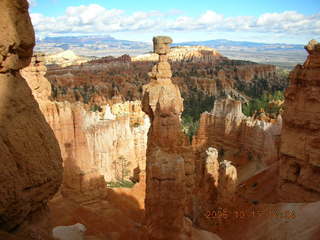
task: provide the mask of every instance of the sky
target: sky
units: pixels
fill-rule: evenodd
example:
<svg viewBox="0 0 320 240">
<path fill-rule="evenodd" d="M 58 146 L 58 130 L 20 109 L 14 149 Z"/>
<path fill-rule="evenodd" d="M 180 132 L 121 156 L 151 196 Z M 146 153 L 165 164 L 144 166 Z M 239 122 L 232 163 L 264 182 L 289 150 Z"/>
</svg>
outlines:
<svg viewBox="0 0 320 240">
<path fill-rule="evenodd" d="M 138 1 L 122 0 L 28 0 L 30 4 L 29 12 L 38 38 L 49 36 L 74 35 L 110 35 L 118 39 L 149 42 L 156 35 L 170 35 L 175 42 L 198 41 L 217 39 L 225 39 L 237 41 L 246 41 L 272 43 L 306 44 L 311 39 L 320 40 L 320 0 L 199 0 L 174 0 L 148 1 L 142 0 Z"/>
</svg>

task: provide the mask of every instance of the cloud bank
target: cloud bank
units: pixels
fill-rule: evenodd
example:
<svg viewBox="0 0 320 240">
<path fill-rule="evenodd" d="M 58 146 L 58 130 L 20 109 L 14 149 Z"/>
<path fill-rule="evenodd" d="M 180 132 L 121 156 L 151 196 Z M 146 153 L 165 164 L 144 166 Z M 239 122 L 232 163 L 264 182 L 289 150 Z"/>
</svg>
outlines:
<svg viewBox="0 0 320 240">
<path fill-rule="evenodd" d="M 192 17 L 185 15 L 179 11 L 162 12 L 158 11 L 147 11 L 136 12 L 129 14 L 122 10 L 116 9 L 108 9 L 96 4 L 91 4 L 72 7 L 68 7 L 63 16 L 53 17 L 48 17 L 38 13 L 31 13 L 31 18 L 38 35 L 89 34 L 107 34 L 123 32 L 195 32 L 199 31 L 206 32 L 229 32 L 268 33 L 278 33 L 299 36 L 309 36 L 320 37 L 320 13 L 312 15 L 304 15 L 295 11 L 287 11 L 275 13 L 265 13 L 257 17 L 253 16 L 245 16 L 227 17 L 212 10 L 208 10 L 202 14 L 196 17 Z"/>
</svg>

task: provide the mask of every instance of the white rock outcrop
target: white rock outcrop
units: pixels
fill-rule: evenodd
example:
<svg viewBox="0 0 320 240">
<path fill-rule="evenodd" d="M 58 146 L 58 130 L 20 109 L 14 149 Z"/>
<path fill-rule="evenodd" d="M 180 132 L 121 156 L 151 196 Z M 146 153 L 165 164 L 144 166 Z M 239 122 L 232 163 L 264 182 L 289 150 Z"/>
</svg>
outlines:
<svg viewBox="0 0 320 240">
<path fill-rule="evenodd" d="M 83 224 L 79 223 L 69 226 L 60 226 L 53 228 L 53 229 L 52 233 L 54 238 L 58 240 L 84 240 L 84 234 L 87 229 L 86 228 Z"/>
</svg>

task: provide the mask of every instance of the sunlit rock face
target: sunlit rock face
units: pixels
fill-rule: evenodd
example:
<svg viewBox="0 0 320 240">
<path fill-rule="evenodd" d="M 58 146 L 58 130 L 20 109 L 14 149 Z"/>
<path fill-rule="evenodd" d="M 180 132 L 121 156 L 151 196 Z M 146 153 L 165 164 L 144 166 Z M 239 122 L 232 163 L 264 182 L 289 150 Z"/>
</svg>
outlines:
<svg viewBox="0 0 320 240">
<path fill-rule="evenodd" d="M 194 147 L 206 148 L 210 146 L 214 146 L 220 151 L 220 155 L 223 159 L 227 159 L 231 161 L 236 165 L 238 172 L 238 179 L 241 181 L 246 179 L 265 167 L 277 161 L 279 148 L 279 138 L 281 131 L 282 121 L 280 115 L 276 121 L 268 122 L 247 117 L 242 113 L 241 102 L 229 98 L 217 100 L 211 113 L 202 113 L 200 120 L 199 128 L 197 133 L 193 140 Z"/>
<path fill-rule="evenodd" d="M 226 207 L 227 206 L 232 206 L 234 203 L 236 187 L 237 187 L 237 180 L 238 182 L 237 172 L 236 168 L 232 165 L 230 161 L 224 160 L 219 163 L 219 167 L 218 190 L 218 205 Z"/>
<path fill-rule="evenodd" d="M 304 64 L 296 66 L 289 76 L 290 84 L 285 93 L 285 104 L 283 116 L 284 123 L 281 138 L 280 161 L 280 181 L 279 192 L 283 201 L 303 202 L 304 201 L 319 201 L 320 197 L 320 116 L 320 44 L 313 39 L 305 48 L 309 54 Z"/>
<path fill-rule="evenodd" d="M 79 103 L 75 104 L 65 102 L 63 103 L 55 103 L 53 109 L 48 109 L 46 116 L 48 121 L 54 130 L 60 144 L 64 161 L 65 171 L 66 172 L 62 192 L 72 197 L 72 192 L 88 193 L 88 198 L 94 198 L 92 191 L 96 192 L 97 197 L 106 186 L 106 182 L 117 181 L 128 179 L 134 176 L 134 170 L 145 171 L 145 164 L 147 140 L 147 134 L 150 124 L 148 119 L 139 108 L 141 103 L 129 102 L 112 107 L 117 115 L 112 113 L 107 114 L 95 112 L 90 112 L 84 109 L 83 105 Z M 120 112 L 116 112 L 116 108 L 120 106 L 124 108 Z"/>
<path fill-rule="evenodd" d="M 19 70 L 26 66 L 30 63 L 35 42 L 34 32 L 28 13 L 28 2 L 24 0 L 2 0 L 0 4 L 0 11 L 1 17 L 0 21 L 2 32 L 0 38 L 0 160 L 1 175 L 0 180 L 0 230 L 10 231 L 14 229 L 19 231 L 19 226 L 32 220 L 33 215 L 42 214 L 47 207 L 47 202 L 58 190 L 62 181 L 62 159 L 58 143 L 53 132 L 45 120 L 24 78 L 20 75 Z M 31 237 L 27 239 L 35 239 Z"/>
</svg>

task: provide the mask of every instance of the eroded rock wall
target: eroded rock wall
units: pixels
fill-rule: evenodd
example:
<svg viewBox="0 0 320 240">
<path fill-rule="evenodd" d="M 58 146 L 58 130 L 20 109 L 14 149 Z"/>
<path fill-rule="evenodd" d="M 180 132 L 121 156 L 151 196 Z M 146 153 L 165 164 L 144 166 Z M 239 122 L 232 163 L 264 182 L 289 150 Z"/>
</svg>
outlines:
<svg viewBox="0 0 320 240">
<path fill-rule="evenodd" d="M 148 117 L 141 111 L 141 104 L 139 101 L 114 104 L 110 107 L 109 105 L 102 105 L 100 111 L 95 112 L 86 110 L 85 105 L 78 102 L 74 103 L 66 102 L 55 102 L 50 100 L 51 90 L 51 86 L 49 82 L 45 77 L 46 69 L 44 65 L 44 54 L 38 53 L 33 56 L 30 66 L 22 70 L 22 74 L 26 79 L 47 121 L 52 128 L 59 142 L 64 162 L 65 173 L 63 185 L 61 189 L 63 194 L 73 198 L 78 201 L 88 201 L 93 199 L 102 197 L 107 182 L 123 180 L 132 177 L 137 181 L 139 177 L 138 173 L 145 170 L 146 151 L 147 141 L 147 133 L 150 125 Z"/>
<path fill-rule="evenodd" d="M 284 123 L 281 138 L 280 161 L 280 176 L 279 191 L 282 201 L 293 202 L 319 201 L 320 197 L 320 96 L 320 44 L 313 40 L 305 47 L 309 54 L 307 59 L 303 65 L 297 65 L 294 70 L 289 74 L 290 84 L 285 93 L 285 103 L 283 117 Z"/>
<path fill-rule="evenodd" d="M 202 113 L 200 120 L 199 128 L 196 135 L 193 140 L 194 147 L 206 149 L 210 146 L 217 148 L 220 152 L 220 156 L 224 159 L 232 161 L 236 166 L 238 170 L 238 175 L 239 181 L 246 179 L 273 162 L 277 161 L 279 149 L 279 137 L 280 137 L 282 121 L 280 116 L 275 122 L 267 122 L 246 117 L 242 112 L 241 106 L 241 102 L 229 98 L 217 100 L 211 113 Z"/>
<path fill-rule="evenodd" d="M 18 227 L 32 219 L 31 215 L 39 213 L 46 208 L 47 202 L 58 190 L 62 181 L 62 159 L 58 143 L 50 127 L 45 120 L 34 97 L 24 78 L 20 75 L 19 70 L 29 64 L 31 59 L 35 42 L 34 32 L 28 12 L 28 2 L 24 0 L 2 0 L 0 6 L 2 33 L 0 37 L 0 160 L 1 175 L 0 180 L 0 230 L 9 231 Z"/>
</svg>

